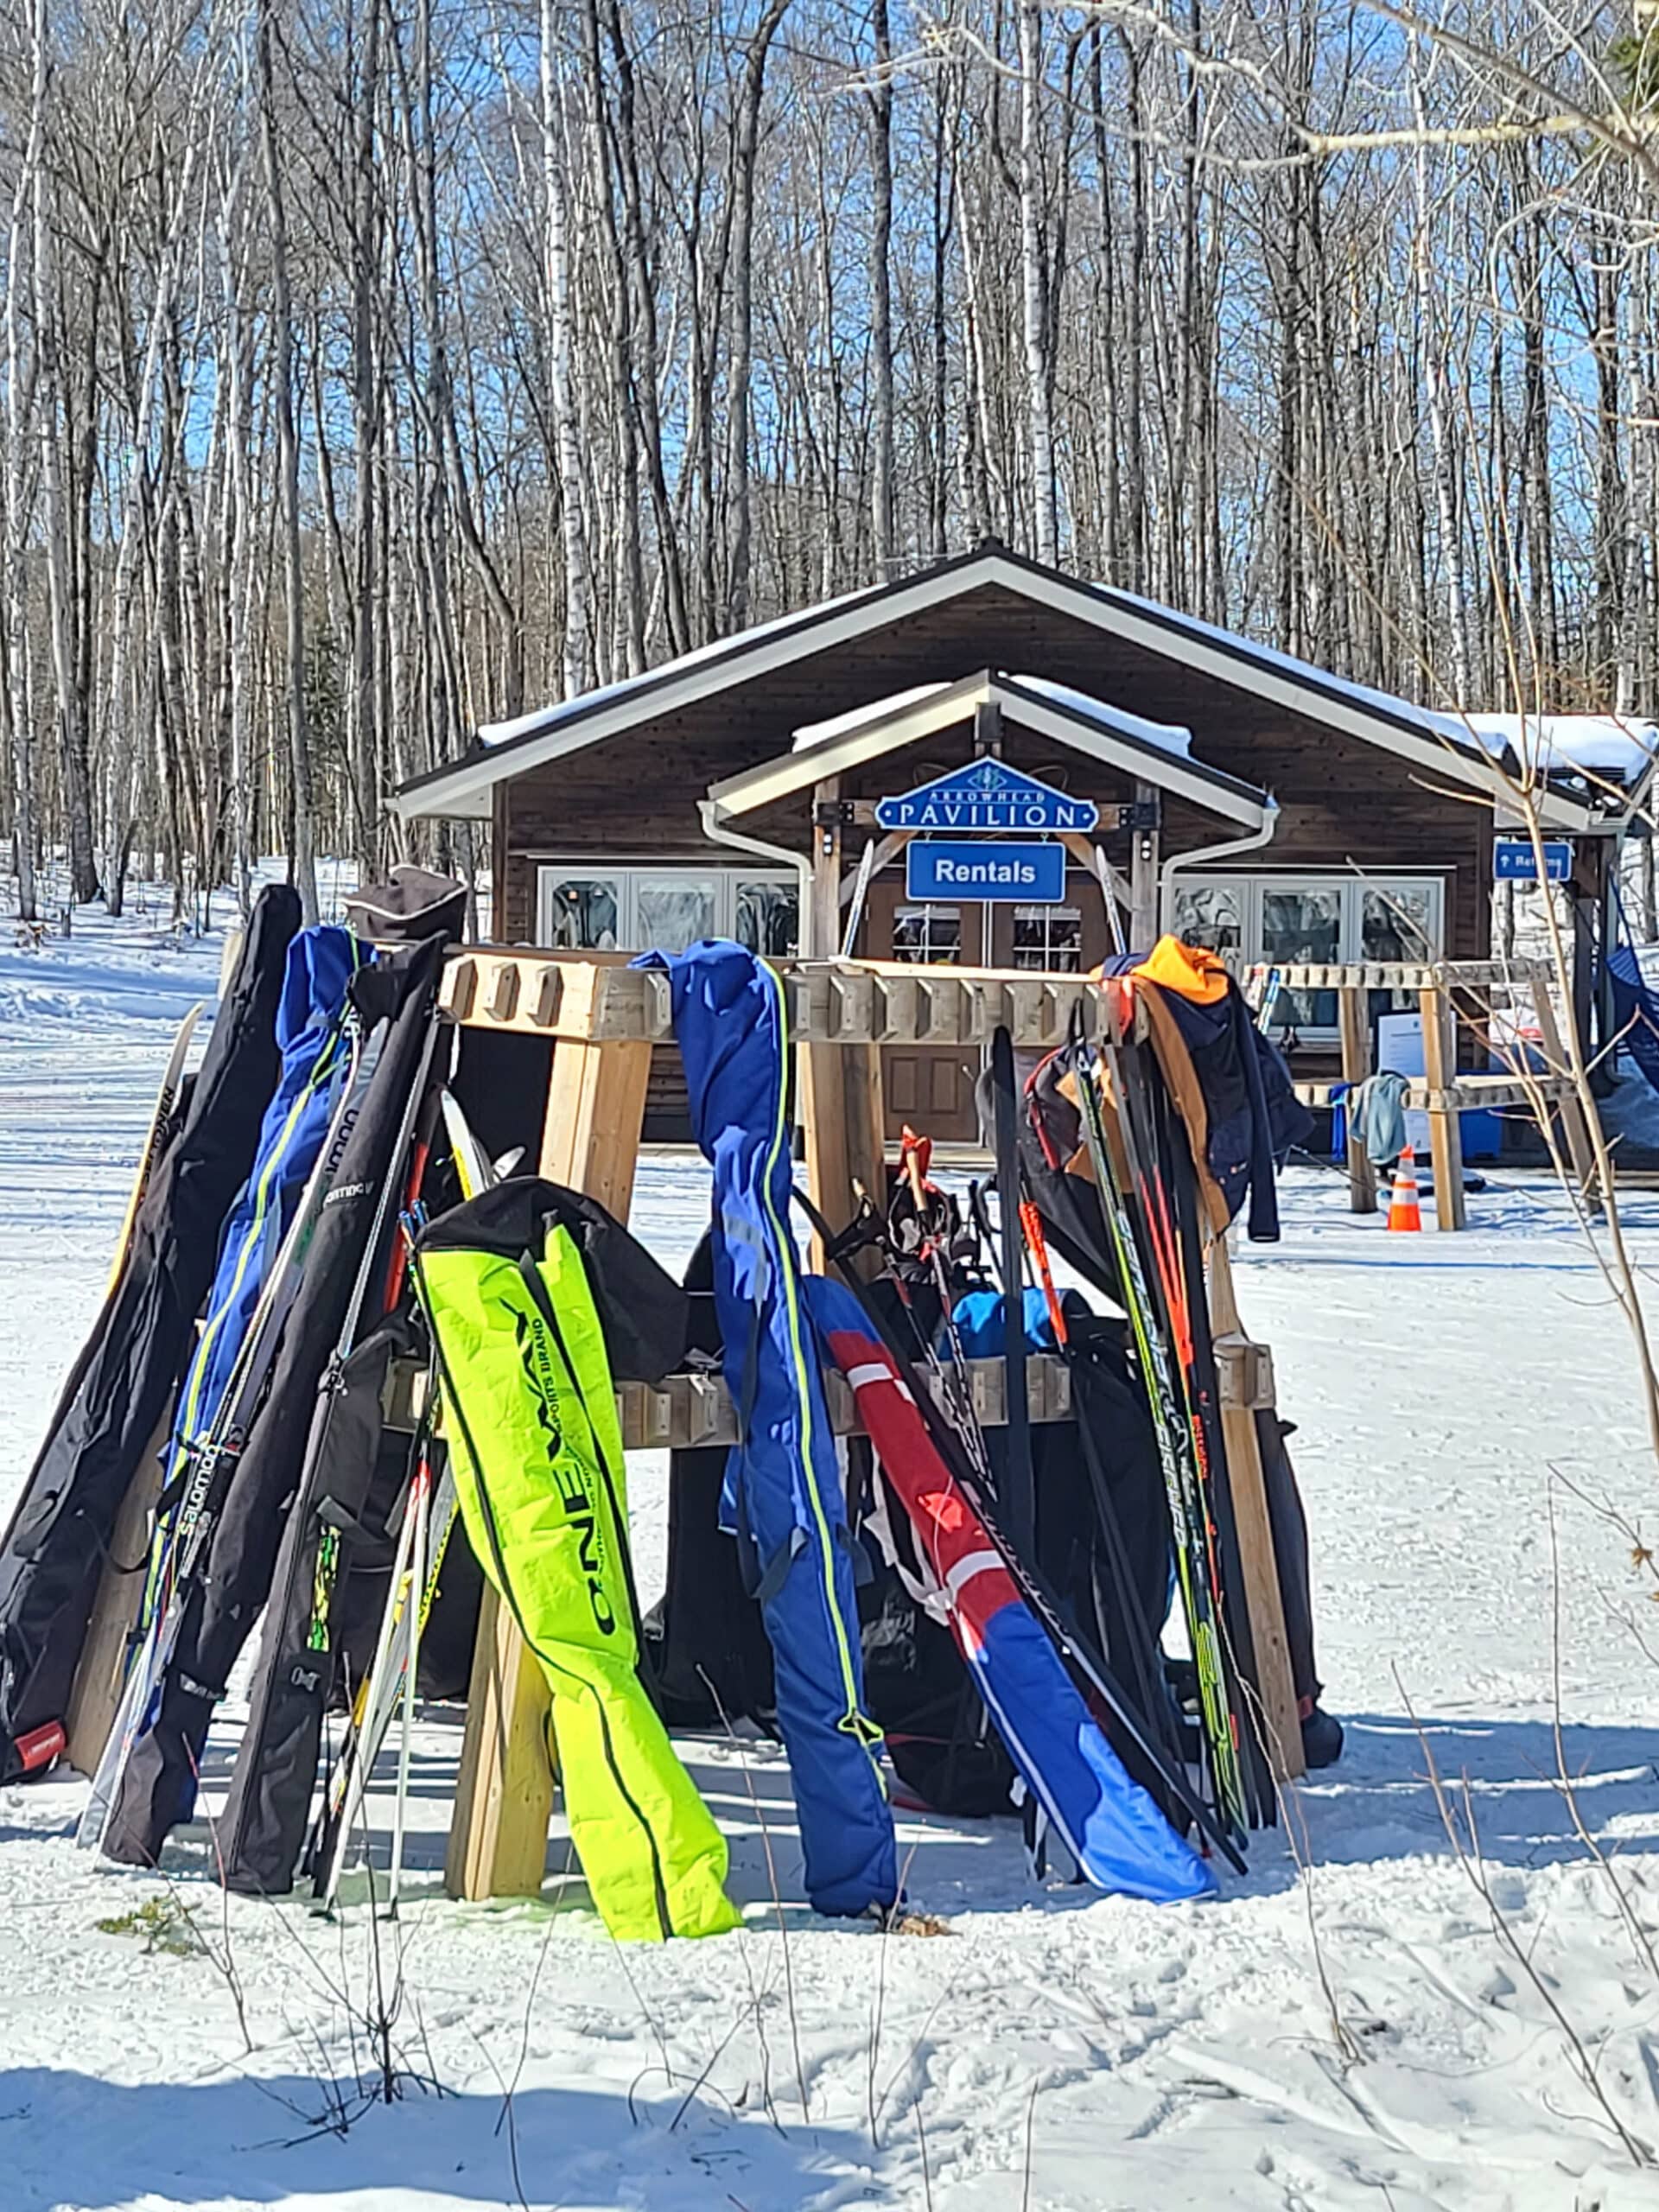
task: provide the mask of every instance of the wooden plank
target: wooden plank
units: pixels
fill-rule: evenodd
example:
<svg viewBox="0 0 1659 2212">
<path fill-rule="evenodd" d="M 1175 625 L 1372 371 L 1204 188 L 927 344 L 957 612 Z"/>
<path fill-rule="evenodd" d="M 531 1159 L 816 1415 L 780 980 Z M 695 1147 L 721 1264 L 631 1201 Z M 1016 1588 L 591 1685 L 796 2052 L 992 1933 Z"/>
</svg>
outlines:
<svg viewBox="0 0 1659 2212">
<path fill-rule="evenodd" d="M 1159 879 L 1161 838 L 1157 827 L 1131 832 L 1129 950 L 1142 956 L 1150 950 L 1159 931 Z M 1160 795 L 1155 786 L 1138 780 L 1135 786 L 1135 804 L 1157 805 Z"/>
<path fill-rule="evenodd" d="M 1533 1111 L 1540 1099 L 1558 1102 L 1573 1094 L 1570 1079 L 1542 1076 L 1522 1077 L 1503 1073 L 1467 1072 L 1459 1075 L 1444 1091 L 1434 1090 L 1422 1079 L 1410 1082 L 1402 1098 L 1407 1110 L 1427 1112 L 1438 1099 L 1454 1104 L 1459 1111 L 1523 1107 Z M 1311 1108 L 1327 1109 L 1332 1105 L 1338 1084 L 1334 1080 L 1296 1080 L 1292 1086 L 1300 1102 Z"/>
<path fill-rule="evenodd" d="M 615 1399 L 624 1448 L 626 1452 L 731 1446 L 739 1440 L 736 1414 L 721 1376 L 696 1370 L 670 1375 L 656 1386 L 631 1381 L 616 1386 Z M 1027 1392 L 1033 1421 L 1058 1422 L 1072 1417 L 1068 1370 L 1057 1355 L 1033 1353 L 1027 1359 Z M 404 1359 L 393 1363 L 388 1376 L 385 1416 L 387 1427 L 412 1432 L 418 1417 L 427 1370 L 419 1361 Z M 970 1395 L 982 1426 L 997 1427 L 1006 1422 L 1006 1389 L 1001 1358 L 966 1362 Z M 832 1372 L 824 1377 L 831 1422 L 837 1436 L 863 1435 L 855 1399 Z"/>
<path fill-rule="evenodd" d="M 1344 984 L 1338 993 L 1343 1080 L 1353 1088 L 1363 1082 L 1372 1073 L 1370 1033 L 1365 996 L 1357 987 Z M 1372 1215 L 1377 1211 L 1376 1181 L 1373 1166 L 1357 1135 L 1351 1096 L 1346 1118 L 1346 1149 L 1351 1211 L 1356 1215 Z"/>
<path fill-rule="evenodd" d="M 1510 963 L 1471 960 L 1429 963 L 1302 963 L 1282 966 L 1278 971 L 1281 986 L 1287 990 L 1341 990 L 1346 988 L 1417 991 L 1437 987 L 1449 989 L 1491 988 L 1513 982 L 1515 969 Z M 1270 969 L 1266 963 L 1256 963 L 1238 971 L 1238 980 L 1244 985 L 1264 980 Z"/>
<path fill-rule="evenodd" d="M 460 1776 L 446 1859 L 445 1883 L 450 1895 L 468 1899 L 537 1894 L 543 1878 L 554 1778 L 549 1731 L 550 1694 L 545 1675 L 526 1650 L 507 1609 L 486 1581 L 475 1646 Z M 650 1069 L 650 1043 L 606 1044 L 563 1041 L 555 1046 L 539 1161 L 542 1174 L 596 1198 L 623 1222 L 629 1211 Z"/>
<path fill-rule="evenodd" d="M 1240 1321 L 1226 1240 L 1216 1237 L 1209 1248 L 1209 1290 L 1221 1400 L 1221 1423 L 1261 1710 L 1257 1717 L 1274 1778 L 1282 1784 L 1305 1772 L 1300 1724 L 1257 1427 L 1257 1411 L 1274 1405 L 1271 1357 L 1245 1336 Z"/>
<path fill-rule="evenodd" d="M 1446 1232 L 1465 1230 L 1467 1224 L 1464 1191 L 1460 1122 L 1455 1102 L 1448 1108 L 1447 1096 L 1455 1061 L 1452 1007 L 1447 994 L 1438 987 L 1422 990 L 1420 999 L 1434 1196 L 1436 1227 Z"/>
<path fill-rule="evenodd" d="M 1087 1033 L 1097 1032 L 1099 997 L 1085 980 L 1074 975 L 831 959 L 772 963 L 784 987 L 791 1036 L 799 1043 L 918 1045 L 982 1043 L 1005 1023 L 1021 1049 L 1045 1048 L 1065 1037 L 1074 1009 L 1080 1009 Z M 468 947 L 447 963 L 439 994 L 442 1011 L 460 1026 L 561 1040 L 672 1043 L 671 992 L 665 975 L 629 967 L 626 956 Z"/>
<path fill-rule="evenodd" d="M 1539 1027 L 1541 1046 L 1547 1067 L 1559 1078 L 1560 1088 L 1554 1093 L 1559 1103 L 1560 1116 L 1574 1174 L 1584 1197 L 1593 1206 L 1600 1198 L 1594 1147 L 1583 1098 L 1570 1075 L 1567 1056 L 1555 1015 L 1551 991 L 1552 976 L 1547 963 L 1532 963 L 1532 986 L 1535 1016 Z"/>
<path fill-rule="evenodd" d="M 123 1686 L 129 1637 L 136 1624 L 145 1580 L 142 1564 L 148 1555 L 152 1512 L 163 1484 L 162 1453 L 171 1428 L 174 1403 L 171 1395 L 133 1477 L 115 1521 L 65 1716 L 66 1758 L 77 1772 L 92 1775 L 106 1745 Z"/>
<path fill-rule="evenodd" d="M 832 1226 L 838 1229 L 853 1217 L 859 1188 L 868 1191 L 880 1208 L 887 1204 L 881 1055 L 868 1030 L 861 1039 L 848 1035 L 863 1008 L 860 995 L 810 970 L 785 990 L 792 1036 L 827 1027 L 834 1040 L 802 1043 L 798 1057 L 798 1099 L 804 1134 L 809 1195 Z M 813 886 L 808 949 L 815 954 L 833 954 L 838 944 L 842 838 L 839 825 L 816 823 L 813 833 Z M 814 786 L 814 808 L 839 802 L 840 779 L 829 779 Z M 918 1014 L 925 1024 L 940 1019 L 936 1002 L 918 1002 Z M 830 1270 L 820 1241 L 813 1237 L 813 1265 L 822 1272 Z M 876 992 L 872 986 L 867 1020 L 874 1019 Z M 857 1263 L 868 1270 L 875 1265 L 871 1254 Z"/>
<path fill-rule="evenodd" d="M 467 1695 L 467 1720 L 445 1862 L 445 1891 L 454 1899 L 479 1900 L 497 1896 L 537 1896 L 543 1884 L 554 1776 L 548 1729 L 550 1701 L 544 1676 L 491 1583 L 485 1583 Z"/>
</svg>

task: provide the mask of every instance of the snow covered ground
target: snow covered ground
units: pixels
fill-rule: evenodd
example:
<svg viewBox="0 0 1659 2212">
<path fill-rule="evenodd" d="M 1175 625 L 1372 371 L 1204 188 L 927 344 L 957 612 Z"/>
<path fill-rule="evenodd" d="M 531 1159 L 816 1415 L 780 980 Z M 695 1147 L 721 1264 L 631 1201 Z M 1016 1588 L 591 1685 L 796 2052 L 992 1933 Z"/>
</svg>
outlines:
<svg viewBox="0 0 1659 2212">
<path fill-rule="evenodd" d="M 1649 1530 L 1656 1493 L 1622 1322 L 1557 1197 L 1541 1183 L 1505 1175 L 1471 1203 L 1471 1235 L 1400 1240 L 1344 1215 L 1341 1179 L 1306 1169 L 1287 1179 L 1285 1242 L 1240 1254 L 1240 1300 L 1253 1332 L 1272 1343 L 1312 1521 L 1326 1700 L 1350 1729 L 1345 1760 L 1295 1791 L 1287 1828 L 1256 1840 L 1251 1875 L 1208 1906 L 1160 1910 L 1029 1881 L 1013 1827 L 900 1818 L 911 1893 L 950 1930 L 932 1941 L 815 1922 L 802 1905 L 785 1770 L 770 1746 L 692 1743 L 687 1755 L 729 1833 L 746 1930 L 713 1943 L 623 1950 L 606 1939 L 575 1878 L 550 1879 L 541 1904 L 463 1909 L 443 1899 L 438 1872 L 460 1728 L 453 1713 L 429 1714 L 419 1741 L 413 1890 L 396 1929 L 373 1918 L 360 1873 L 337 1927 L 293 1906 L 220 1905 L 206 1826 L 182 1838 L 164 1880 L 86 1866 L 69 1839 L 84 1786 L 72 1781 L 0 1792 L 0 2212 L 474 2212 L 478 2206 L 770 2212 L 874 2203 L 925 2212 L 1627 2212 L 1658 2204 L 1659 2012 L 1659 1621 L 1626 1538 L 1566 1487 L 1607 1500 Z M 217 944 L 175 945 L 142 916 L 113 928 L 81 916 L 68 947 L 0 951 L 0 1501 L 8 1505 L 99 1294 L 143 1122 L 175 1021 L 216 979 Z M 701 1166 L 678 1154 L 646 1166 L 635 1222 L 669 1262 L 688 1250 L 706 1198 Z M 376 1980 L 400 1980 L 400 2101 L 372 2102 Z M 661 1573 L 662 1468 L 630 1464 L 644 1580 Z M 1460 1866 L 1425 1776 L 1429 1751 L 1484 1856 Z M 1659 1195 L 1639 1192 L 1626 1211 L 1638 1264 L 1659 1265 Z"/>
</svg>

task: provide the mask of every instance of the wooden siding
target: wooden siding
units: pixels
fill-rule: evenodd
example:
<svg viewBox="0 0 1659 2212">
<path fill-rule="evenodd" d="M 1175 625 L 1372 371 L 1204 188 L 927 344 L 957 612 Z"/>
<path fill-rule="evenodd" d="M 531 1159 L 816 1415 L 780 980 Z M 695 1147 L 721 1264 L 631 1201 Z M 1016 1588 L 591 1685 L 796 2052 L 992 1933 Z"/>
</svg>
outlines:
<svg viewBox="0 0 1659 2212">
<path fill-rule="evenodd" d="M 1198 759 L 1273 792 L 1282 809 L 1273 844 L 1241 865 L 1448 873 L 1447 953 L 1473 958 L 1489 949 L 1491 810 L 1394 754 L 1014 594 L 988 588 L 849 645 L 836 646 L 500 786 L 495 811 L 499 938 L 525 943 L 535 936 L 536 852 L 632 855 L 724 863 L 703 838 L 696 804 L 711 784 L 788 751 L 794 729 L 925 682 L 957 680 L 987 667 L 1049 677 L 1152 719 L 1190 728 Z M 1010 723 L 1005 752 L 1013 763 L 1109 804 L 1133 797 L 1133 780 Z M 879 763 L 847 785 L 855 795 L 876 796 L 970 756 L 965 727 Z M 1224 822 L 1183 801 L 1166 805 L 1165 852 L 1213 843 L 1235 833 Z M 754 818 L 753 834 L 804 852 L 810 810 L 807 796 Z"/>
</svg>

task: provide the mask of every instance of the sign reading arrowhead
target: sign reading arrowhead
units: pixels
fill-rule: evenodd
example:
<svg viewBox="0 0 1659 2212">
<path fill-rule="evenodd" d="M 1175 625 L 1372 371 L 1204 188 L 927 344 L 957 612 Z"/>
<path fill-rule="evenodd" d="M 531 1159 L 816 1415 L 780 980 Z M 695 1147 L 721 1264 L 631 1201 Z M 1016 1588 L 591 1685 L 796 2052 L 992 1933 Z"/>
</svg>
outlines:
<svg viewBox="0 0 1659 2212">
<path fill-rule="evenodd" d="M 906 795 L 880 799 L 874 809 L 877 825 L 885 830 L 922 830 L 1002 834 L 1013 831 L 1046 833 L 1090 831 L 1098 821 L 1098 809 L 1093 801 L 1072 797 L 988 756 L 945 773 Z"/>
</svg>

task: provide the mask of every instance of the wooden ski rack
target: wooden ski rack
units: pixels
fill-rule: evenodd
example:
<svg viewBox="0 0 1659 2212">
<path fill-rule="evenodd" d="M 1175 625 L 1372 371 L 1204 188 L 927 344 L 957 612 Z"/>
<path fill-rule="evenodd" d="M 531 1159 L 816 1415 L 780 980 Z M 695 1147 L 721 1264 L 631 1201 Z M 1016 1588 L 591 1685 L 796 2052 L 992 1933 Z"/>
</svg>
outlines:
<svg viewBox="0 0 1659 2212">
<path fill-rule="evenodd" d="M 1466 1229 L 1460 1114 L 1479 1109 L 1526 1110 L 1555 1153 L 1551 1121 L 1559 1121 L 1562 1151 L 1586 1204 L 1597 1203 L 1598 1177 L 1593 1106 L 1572 1075 L 1554 1009 L 1551 969 L 1543 961 L 1480 962 L 1319 963 L 1250 968 L 1240 978 L 1247 991 L 1261 989 L 1272 974 L 1281 991 L 1333 993 L 1338 996 L 1342 1082 L 1297 1082 L 1296 1095 L 1308 1107 L 1328 1108 L 1340 1086 L 1355 1086 L 1374 1072 L 1366 995 L 1376 990 L 1404 993 L 1418 999 L 1424 1043 L 1424 1077 L 1408 1084 L 1405 1109 L 1428 1116 L 1436 1225 L 1444 1231 Z M 1543 1067 L 1535 1071 L 1515 1052 L 1509 1065 L 1492 1071 L 1459 1071 L 1457 1065 L 1458 1022 L 1482 1030 L 1499 998 L 1524 995 L 1531 1005 Z M 1350 1208 L 1356 1214 L 1375 1214 L 1378 1205 L 1376 1171 L 1350 1127 L 1347 1142 Z M 1458 998 L 1474 1000 L 1473 1011 L 1462 1014 Z"/>
<path fill-rule="evenodd" d="M 808 1189 L 832 1221 L 847 1217 L 855 1182 L 874 1192 L 886 1187 L 880 1047 L 888 1043 L 983 1043 L 1005 1025 L 1020 1050 L 1048 1050 L 1064 1042 L 1074 1024 L 1098 1037 L 1109 1019 L 1104 996 L 1077 976 L 805 960 L 779 963 L 792 1043 L 800 1046 L 798 1096 Z M 652 1049 L 672 1037 L 668 980 L 619 956 L 466 947 L 447 963 L 439 1001 L 447 1018 L 465 1030 L 543 1039 L 551 1057 L 541 1128 L 518 1132 L 543 1175 L 594 1196 L 626 1221 L 636 1175 Z M 543 1879 L 553 1789 L 548 1687 L 507 1612 L 486 1583 L 478 1630 L 445 1879 L 451 1895 L 471 1899 L 537 1893 Z M 1300 1731 L 1264 1484 L 1257 1419 L 1272 1417 L 1271 1355 L 1242 1332 L 1221 1243 L 1209 1255 L 1221 1402 L 1257 1681 L 1258 1720 L 1277 1781 L 1302 1771 Z M 618 1393 L 626 1447 L 631 1451 L 734 1442 L 736 1421 L 724 1388 L 713 1375 L 681 1374 L 654 1390 L 630 1384 Z M 1033 1420 L 1054 1421 L 1070 1417 L 1069 1375 L 1059 1359 L 1039 1356 L 1027 1362 Z M 987 1427 L 1006 1421 L 1003 1362 L 972 1363 L 976 1410 Z M 854 1433 L 851 1401 L 833 1376 L 827 1381 L 836 1430 Z M 826 899 L 833 894 L 833 855 L 823 870 Z"/>
<path fill-rule="evenodd" d="M 672 1373 L 655 1386 L 631 1381 L 617 1386 L 615 1398 L 624 1449 L 628 1452 L 730 1446 L 741 1440 L 737 1419 L 722 1377 L 710 1370 Z M 1062 1359 L 1053 1354 L 1032 1354 L 1027 1363 L 1030 1419 L 1036 1423 L 1064 1422 L 1072 1417 L 1069 1371 Z M 999 1427 L 1007 1423 L 1006 1370 L 1001 1358 L 968 1361 L 969 1399 L 981 1427 Z M 413 1430 L 421 1406 L 427 1370 L 416 1361 L 400 1360 L 390 1370 L 385 1403 L 388 1427 Z M 852 1391 L 840 1373 L 831 1370 L 823 1378 L 831 1424 L 836 1436 L 863 1435 Z"/>
<path fill-rule="evenodd" d="M 1018 1049 L 1052 1048 L 1065 1040 L 1074 1014 L 1080 1013 L 1088 1035 L 1099 1033 L 1100 999 L 1082 976 L 867 963 L 798 961 L 778 963 L 790 1036 L 801 1044 L 944 1045 L 988 1043 L 998 1027 L 1007 1027 Z M 673 1034 L 668 976 L 628 965 L 626 957 L 476 948 L 457 954 L 445 969 L 439 1004 L 451 1020 L 472 1027 L 590 1043 L 672 1043 Z"/>
</svg>

